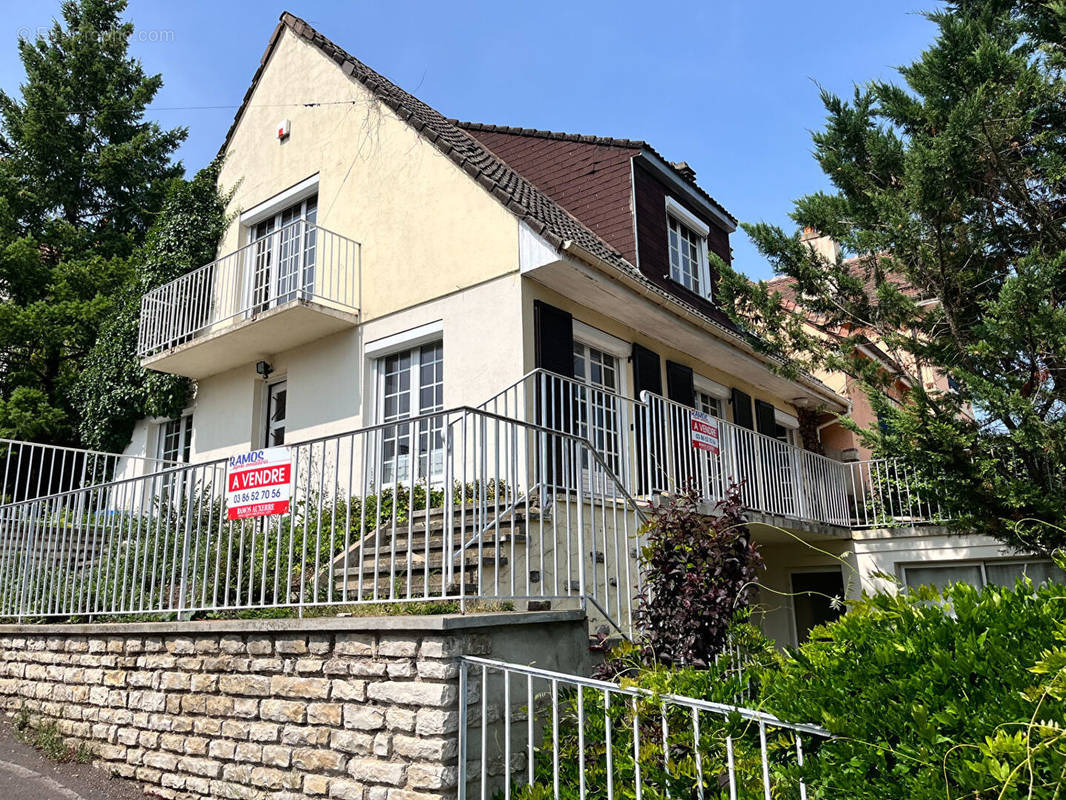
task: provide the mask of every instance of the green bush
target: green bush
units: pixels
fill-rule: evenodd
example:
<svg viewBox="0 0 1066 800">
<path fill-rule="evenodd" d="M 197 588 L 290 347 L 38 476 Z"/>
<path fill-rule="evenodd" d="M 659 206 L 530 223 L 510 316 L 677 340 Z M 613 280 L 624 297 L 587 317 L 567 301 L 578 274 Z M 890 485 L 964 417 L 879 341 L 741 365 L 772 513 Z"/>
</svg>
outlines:
<svg viewBox="0 0 1066 800">
<path fill-rule="evenodd" d="M 859 601 L 842 618 L 813 632 L 810 640 L 762 674 L 762 706 L 786 719 L 819 723 L 835 735 L 806 761 L 804 772 L 814 797 L 937 800 L 957 798 L 1062 798 L 1064 790 L 1064 695 L 1066 586 L 1048 585 L 1037 588 L 1026 580 L 1011 588 L 956 585 L 939 594 L 929 586 L 897 595 L 876 595 Z"/>
</svg>

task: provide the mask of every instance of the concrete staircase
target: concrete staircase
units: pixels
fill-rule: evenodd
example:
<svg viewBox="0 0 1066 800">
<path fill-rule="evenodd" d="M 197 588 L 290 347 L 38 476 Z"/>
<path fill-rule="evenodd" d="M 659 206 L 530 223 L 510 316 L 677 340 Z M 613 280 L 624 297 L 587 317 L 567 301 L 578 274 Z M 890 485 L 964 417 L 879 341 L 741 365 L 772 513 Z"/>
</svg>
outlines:
<svg viewBox="0 0 1066 800">
<path fill-rule="evenodd" d="M 352 600 L 399 601 L 440 598 L 443 593 L 450 597 L 465 596 L 491 597 L 510 585 L 514 568 L 524 569 L 528 530 L 541 516 L 539 505 L 522 502 L 511 508 L 490 504 L 479 507 L 473 504 L 415 511 L 412 519 L 385 522 L 346 552 L 337 556 L 332 564 L 335 595 Z M 447 552 L 452 553 L 450 576 L 446 571 Z M 515 573 L 513 577 L 524 585 L 527 576 Z"/>
</svg>

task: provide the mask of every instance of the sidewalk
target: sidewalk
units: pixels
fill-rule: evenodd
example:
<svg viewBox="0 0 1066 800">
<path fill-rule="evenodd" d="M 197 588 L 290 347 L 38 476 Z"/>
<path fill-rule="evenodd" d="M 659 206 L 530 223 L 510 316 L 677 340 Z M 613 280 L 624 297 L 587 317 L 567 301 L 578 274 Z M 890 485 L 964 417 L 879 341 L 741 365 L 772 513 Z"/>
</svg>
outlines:
<svg viewBox="0 0 1066 800">
<path fill-rule="evenodd" d="M 110 778 L 107 772 L 88 765 L 72 763 L 57 764 L 47 759 L 31 747 L 17 740 L 10 722 L 5 719 L 0 722 L 0 800 L 142 800 L 145 796 L 141 788 L 131 782 Z"/>
</svg>

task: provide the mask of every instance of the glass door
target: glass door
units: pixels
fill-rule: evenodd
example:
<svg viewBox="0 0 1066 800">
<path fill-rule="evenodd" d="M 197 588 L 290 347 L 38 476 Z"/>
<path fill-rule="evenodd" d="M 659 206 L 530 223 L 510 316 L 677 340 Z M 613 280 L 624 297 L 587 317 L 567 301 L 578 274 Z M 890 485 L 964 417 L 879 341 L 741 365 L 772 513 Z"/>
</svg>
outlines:
<svg viewBox="0 0 1066 800">
<path fill-rule="evenodd" d="M 316 244 L 317 195 L 313 195 L 258 223 L 252 228 L 252 281 L 251 312 L 256 313 L 296 299 L 308 299 L 314 295 Z"/>
<path fill-rule="evenodd" d="M 415 465 L 415 478 L 428 481 L 443 474 L 443 425 L 440 419 L 421 420 L 414 431 L 410 423 L 400 422 L 411 417 L 443 410 L 443 344 L 439 341 L 387 356 L 379 361 L 381 421 L 386 423 L 398 422 L 382 430 L 382 485 L 409 482 L 412 477 L 412 461 Z"/>
<path fill-rule="evenodd" d="M 584 385 L 576 388 L 572 398 L 573 414 L 573 430 L 576 435 L 587 439 L 601 456 L 610 470 L 621 477 L 621 412 L 618 394 L 620 384 L 618 358 L 576 340 L 574 346 L 574 381 Z M 581 464 L 585 486 L 592 486 L 591 479 L 598 472 L 590 462 L 592 457 L 585 453 Z M 601 467 L 597 487 L 602 489 L 606 480 Z"/>
</svg>

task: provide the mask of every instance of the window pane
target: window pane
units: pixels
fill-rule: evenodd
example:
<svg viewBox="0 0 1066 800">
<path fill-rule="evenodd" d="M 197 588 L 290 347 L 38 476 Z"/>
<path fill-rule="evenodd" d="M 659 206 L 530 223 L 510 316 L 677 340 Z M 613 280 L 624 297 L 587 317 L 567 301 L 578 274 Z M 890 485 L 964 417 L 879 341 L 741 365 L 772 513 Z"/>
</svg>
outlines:
<svg viewBox="0 0 1066 800">
<path fill-rule="evenodd" d="M 947 564 L 939 566 L 905 567 L 905 581 L 908 586 L 913 587 L 923 585 L 929 585 L 941 590 L 952 584 L 961 582 L 980 587 L 982 583 L 982 578 L 980 565 L 970 564 Z"/>
<path fill-rule="evenodd" d="M 1035 585 L 1050 582 L 1066 582 L 1066 574 L 1049 561 L 1035 561 L 1033 562 L 1021 562 L 1007 563 L 987 562 L 986 567 L 986 573 L 988 582 L 993 585 L 1011 587 L 1024 575 L 1031 579 Z"/>
</svg>

